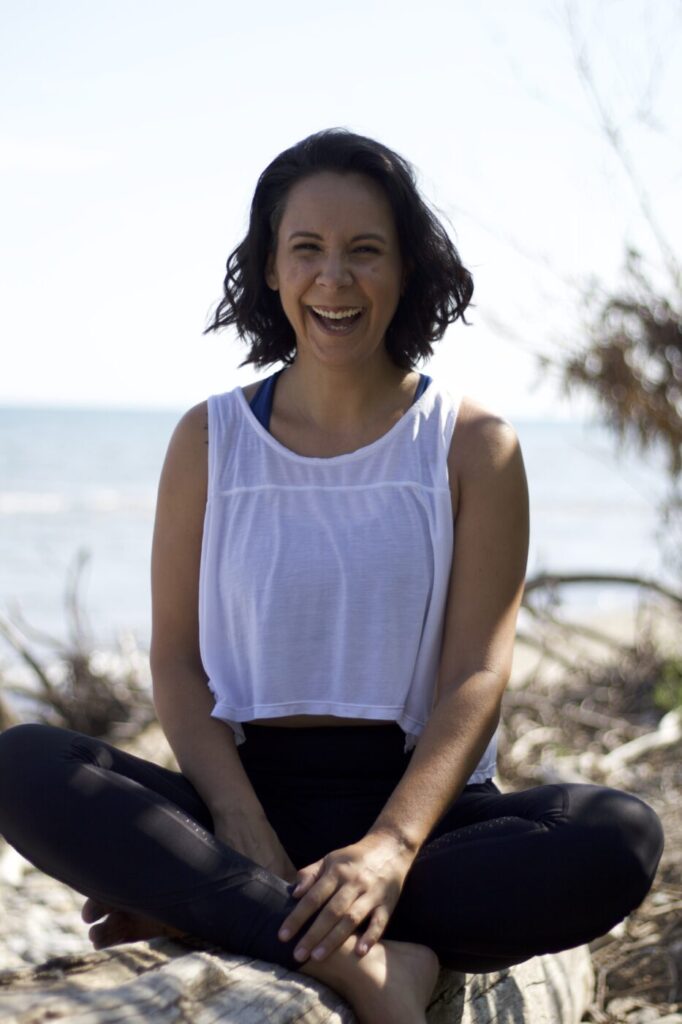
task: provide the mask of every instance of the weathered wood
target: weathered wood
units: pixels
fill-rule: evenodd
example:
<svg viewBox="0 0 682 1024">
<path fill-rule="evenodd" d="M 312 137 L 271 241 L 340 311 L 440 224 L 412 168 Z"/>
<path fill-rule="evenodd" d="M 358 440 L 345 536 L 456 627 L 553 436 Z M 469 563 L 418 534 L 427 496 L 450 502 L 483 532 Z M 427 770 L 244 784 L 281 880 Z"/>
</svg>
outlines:
<svg viewBox="0 0 682 1024">
<path fill-rule="evenodd" d="M 558 954 L 541 956 L 499 973 L 466 976 L 466 985 L 457 987 L 457 979 L 464 977 L 453 972 L 442 971 L 427 1017 L 429 1024 L 534 1024 L 579 1024 L 587 1007 L 592 1001 L 594 979 L 590 954 L 586 945 Z"/>
<path fill-rule="evenodd" d="M 39 967 L 0 972 L 0 1020 L 8 1024 L 39 1024 L 62 1021 L 84 1024 L 215 1024 L 222 1022 L 245 1024 L 354 1024 L 356 1018 L 346 1003 L 335 992 L 303 975 L 264 962 L 208 950 L 195 950 L 160 938 L 149 943 L 134 943 L 108 951 L 56 958 Z M 563 954 L 540 957 L 499 974 L 471 976 L 465 986 L 465 975 L 443 970 L 428 1015 L 429 1024 L 492 1024 L 497 1021 L 523 1024 L 577 1024 L 590 998 L 592 979 L 589 955 L 584 947 Z"/>
</svg>

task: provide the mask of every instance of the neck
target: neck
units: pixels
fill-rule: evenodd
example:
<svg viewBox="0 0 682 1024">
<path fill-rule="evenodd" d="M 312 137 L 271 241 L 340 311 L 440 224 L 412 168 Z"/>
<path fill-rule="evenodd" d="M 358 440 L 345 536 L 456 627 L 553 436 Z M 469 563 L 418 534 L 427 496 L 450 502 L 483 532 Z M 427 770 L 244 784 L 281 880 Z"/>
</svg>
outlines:
<svg viewBox="0 0 682 1024">
<path fill-rule="evenodd" d="M 334 436 L 350 435 L 370 426 L 408 392 L 412 390 L 409 380 L 411 372 L 396 366 L 388 356 L 383 360 L 360 367 L 330 367 L 316 363 L 306 363 L 299 354 L 293 364 L 284 371 L 278 383 L 278 390 L 284 391 L 286 406 L 295 417 L 319 431 Z"/>
</svg>

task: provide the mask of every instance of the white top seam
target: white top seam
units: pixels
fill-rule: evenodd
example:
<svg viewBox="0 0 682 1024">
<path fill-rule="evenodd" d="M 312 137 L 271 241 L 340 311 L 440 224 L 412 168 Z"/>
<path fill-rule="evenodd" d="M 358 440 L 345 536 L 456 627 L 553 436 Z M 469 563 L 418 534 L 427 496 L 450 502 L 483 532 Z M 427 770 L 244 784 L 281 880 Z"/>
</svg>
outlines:
<svg viewBox="0 0 682 1024">
<path fill-rule="evenodd" d="M 214 488 L 209 496 L 220 497 L 262 491 L 291 491 L 295 492 L 310 491 L 367 491 L 385 488 L 404 488 L 424 491 L 435 494 L 443 494 L 450 495 L 449 487 L 442 486 L 431 486 L 413 481 L 383 481 L 383 482 L 363 484 L 322 485 L 312 484 L 261 484 L 247 485 L 225 489 Z"/>
</svg>

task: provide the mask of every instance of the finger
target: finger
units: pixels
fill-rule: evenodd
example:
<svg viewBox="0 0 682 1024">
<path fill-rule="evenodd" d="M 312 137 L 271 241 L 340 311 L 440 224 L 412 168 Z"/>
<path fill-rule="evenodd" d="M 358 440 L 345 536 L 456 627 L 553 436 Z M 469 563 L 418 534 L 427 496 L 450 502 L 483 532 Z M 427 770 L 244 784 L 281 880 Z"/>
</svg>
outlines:
<svg viewBox="0 0 682 1024">
<path fill-rule="evenodd" d="M 312 950 L 311 955 L 312 959 L 319 962 L 324 960 L 339 948 L 353 933 L 357 931 L 372 911 L 372 904 L 369 899 L 357 899 L 346 911 L 336 925 L 323 936 L 313 941 L 312 931 L 301 940 L 301 944 Z"/>
<path fill-rule="evenodd" d="M 363 956 L 381 939 L 390 918 L 390 914 L 384 906 L 375 909 L 368 926 L 364 932 L 359 938 L 356 947 L 356 952 L 359 956 Z"/>
<path fill-rule="evenodd" d="M 321 876 L 324 870 L 324 861 L 320 860 L 297 871 L 295 879 L 296 883 L 294 894 L 298 897 L 305 894 Z"/>
<path fill-rule="evenodd" d="M 372 910 L 373 904 L 368 895 L 360 896 L 358 889 L 346 886 L 335 895 L 320 912 L 306 933 L 299 937 L 294 953 L 295 958 L 302 962 L 314 951 L 318 951 L 315 960 L 323 959 L 341 945 L 349 935 L 353 932 Z"/>
<path fill-rule="evenodd" d="M 296 884 L 292 894 L 299 899 L 310 890 L 317 880 L 318 876 L 310 875 L 301 877 L 300 871 L 295 879 Z"/>
<path fill-rule="evenodd" d="M 277 936 L 283 941 L 287 941 L 300 930 L 310 916 L 322 907 L 336 890 L 337 884 L 332 878 L 323 876 L 299 901 L 294 909 L 283 922 Z"/>
</svg>

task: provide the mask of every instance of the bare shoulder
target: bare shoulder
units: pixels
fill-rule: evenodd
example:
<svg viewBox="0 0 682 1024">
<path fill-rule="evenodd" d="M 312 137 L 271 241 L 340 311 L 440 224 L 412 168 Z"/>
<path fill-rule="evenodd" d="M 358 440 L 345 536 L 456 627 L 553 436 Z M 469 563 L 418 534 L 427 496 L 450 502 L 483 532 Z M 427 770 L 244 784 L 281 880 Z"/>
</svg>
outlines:
<svg viewBox="0 0 682 1024">
<path fill-rule="evenodd" d="M 173 437 L 178 437 L 182 442 L 190 443 L 198 438 L 202 439 L 203 443 L 208 443 L 208 401 L 202 401 L 185 412 L 176 426 Z"/>
<path fill-rule="evenodd" d="M 207 447 L 208 443 L 208 403 L 204 401 L 186 411 L 176 425 L 170 440 L 162 472 L 161 482 L 172 488 L 192 486 L 205 493 L 207 481 L 208 467 Z"/>
<path fill-rule="evenodd" d="M 527 498 L 527 485 L 520 444 L 514 427 L 502 416 L 471 398 L 463 397 L 461 402 L 448 456 L 448 471 L 454 517 L 458 516 L 464 492 L 477 493 L 481 501 L 490 500 L 495 493 L 500 495 L 506 487 L 523 503 Z"/>
<path fill-rule="evenodd" d="M 461 403 L 449 453 L 449 467 L 456 472 L 458 477 L 474 475 L 478 476 L 496 473 L 521 457 L 519 440 L 514 427 L 504 417 L 471 398 L 464 396 Z"/>
<path fill-rule="evenodd" d="M 173 454 L 176 458 L 189 457 L 193 454 L 195 458 L 208 444 L 208 401 L 203 401 L 186 411 L 175 426 L 169 445 L 169 454 Z"/>
</svg>

